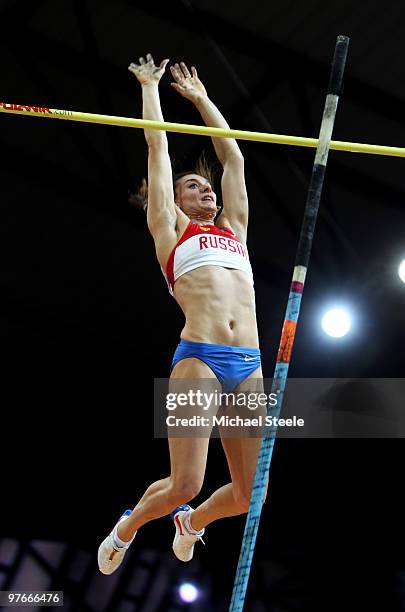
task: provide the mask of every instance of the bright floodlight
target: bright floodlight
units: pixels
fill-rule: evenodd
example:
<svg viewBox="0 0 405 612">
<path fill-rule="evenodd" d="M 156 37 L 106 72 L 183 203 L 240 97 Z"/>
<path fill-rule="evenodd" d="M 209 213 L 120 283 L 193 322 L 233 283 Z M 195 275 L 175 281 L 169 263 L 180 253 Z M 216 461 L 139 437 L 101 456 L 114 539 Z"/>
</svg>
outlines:
<svg viewBox="0 0 405 612">
<path fill-rule="evenodd" d="M 322 327 L 326 334 L 336 338 L 345 336 L 351 328 L 351 322 L 349 314 L 345 310 L 336 308 L 330 310 L 323 316 L 322 323 Z"/>
<path fill-rule="evenodd" d="M 398 273 L 401 280 L 405 283 L 405 258 L 400 264 L 398 269 Z"/>
<path fill-rule="evenodd" d="M 197 599 L 198 595 L 198 589 L 191 583 L 184 583 L 180 585 L 178 590 L 181 600 L 187 603 L 191 603 L 195 601 Z"/>
</svg>

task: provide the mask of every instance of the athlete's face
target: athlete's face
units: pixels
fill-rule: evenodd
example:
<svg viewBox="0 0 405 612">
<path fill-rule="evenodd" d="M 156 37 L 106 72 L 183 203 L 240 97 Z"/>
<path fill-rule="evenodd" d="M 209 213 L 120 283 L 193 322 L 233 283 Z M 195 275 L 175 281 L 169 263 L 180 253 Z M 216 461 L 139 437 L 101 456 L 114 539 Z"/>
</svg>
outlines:
<svg viewBox="0 0 405 612">
<path fill-rule="evenodd" d="M 191 217 L 205 216 L 209 217 L 214 216 L 217 212 L 216 194 L 214 193 L 210 184 L 204 177 L 196 174 L 191 174 L 180 178 L 176 183 L 175 198 L 176 203 L 183 211 L 187 215 Z"/>
</svg>

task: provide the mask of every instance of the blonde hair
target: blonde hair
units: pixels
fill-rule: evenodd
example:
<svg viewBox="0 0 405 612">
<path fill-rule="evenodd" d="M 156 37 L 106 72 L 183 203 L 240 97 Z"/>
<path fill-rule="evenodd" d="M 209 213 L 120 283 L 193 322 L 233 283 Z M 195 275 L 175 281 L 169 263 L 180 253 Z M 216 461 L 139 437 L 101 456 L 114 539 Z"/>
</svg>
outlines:
<svg viewBox="0 0 405 612">
<path fill-rule="evenodd" d="M 190 174 L 196 174 L 206 179 L 213 187 L 216 173 L 216 169 L 208 159 L 206 153 L 203 151 L 197 160 L 194 167 L 190 169 L 177 173 L 173 173 L 172 177 L 173 179 L 173 190 L 176 191 L 176 184 L 179 179 Z M 146 213 L 148 202 L 148 184 L 146 178 L 143 178 L 137 192 L 133 194 L 129 193 L 128 202 L 136 208 L 144 210 Z"/>
</svg>

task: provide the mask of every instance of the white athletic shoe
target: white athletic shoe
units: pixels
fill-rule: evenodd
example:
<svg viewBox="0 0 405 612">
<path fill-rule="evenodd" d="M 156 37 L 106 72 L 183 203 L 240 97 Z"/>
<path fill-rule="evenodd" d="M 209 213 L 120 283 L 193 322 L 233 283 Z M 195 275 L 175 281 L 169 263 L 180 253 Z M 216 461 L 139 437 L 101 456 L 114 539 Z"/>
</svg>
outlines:
<svg viewBox="0 0 405 612">
<path fill-rule="evenodd" d="M 116 524 L 111 532 L 101 544 L 98 550 L 98 564 L 100 572 L 106 575 L 112 574 L 120 565 L 127 550 L 135 537 L 136 531 L 133 538 L 122 547 L 118 546 L 115 539 L 117 532 L 118 525 L 132 513 L 131 509 L 125 511 Z"/>
<path fill-rule="evenodd" d="M 193 529 L 190 522 L 190 517 L 193 510 L 188 504 L 182 504 L 173 511 L 170 515 L 174 522 L 176 530 L 172 548 L 176 557 L 183 562 L 187 562 L 191 560 L 193 556 L 194 546 L 196 542 L 200 540 L 204 544 L 202 537 L 205 531 L 204 527 L 199 533 Z"/>
</svg>

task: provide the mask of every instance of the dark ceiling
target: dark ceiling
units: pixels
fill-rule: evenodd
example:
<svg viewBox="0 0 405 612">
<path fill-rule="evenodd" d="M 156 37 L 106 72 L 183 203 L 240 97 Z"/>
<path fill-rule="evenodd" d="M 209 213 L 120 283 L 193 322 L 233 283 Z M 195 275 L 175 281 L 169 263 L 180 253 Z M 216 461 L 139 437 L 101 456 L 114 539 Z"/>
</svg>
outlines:
<svg viewBox="0 0 405 612">
<path fill-rule="evenodd" d="M 235 3 L 231 4 L 172 2 L 159 7 L 130 2 L 39 2 L 25 6 L 10 1 L 1 3 L 1 65 L 3 100 L 119 116 L 141 116 L 140 89 L 126 65 L 150 50 L 158 61 L 165 57 L 196 64 L 209 93 L 234 128 L 310 136 L 318 134 L 333 47 L 338 33 L 351 36 L 343 97 L 339 107 L 334 135 L 335 139 L 404 146 L 401 44 L 401 3 L 362 3 L 346 2 Z M 143 353 L 159 374 L 164 375 L 182 323 L 166 293 L 142 216 L 127 204 L 127 190 L 134 189 L 146 172 L 146 150 L 141 130 L 2 116 L 0 137 L 2 144 L 3 260 L 6 264 L 2 280 L 6 360 L 19 368 L 48 367 L 74 345 L 86 359 L 101 359 L 107 369 L 110 351 L 131 354 L 139 339 L 139 328 L 154 330 Z M 292 369 L 295 375 L 400 376 L 402 365 L 396 349 L 404 339 L 402 321 L 404 293 L 395 271 L 404 250 L 403 159 L 331 152 Z M 251 210 L 249 242 L 256 281 L 259 326 L 267 374 L 271 374 L 313 158 L 313 150 L 243 142 Z M 349 342 L 331 344 L 318 336 L 319 309 L 336 300 L 349 304 L 357 315 L 356 330 Z M 160 87 L 165 119 L 196 124 L 201 120 L 189 103 L 172 91 L 168 74 Z M 207 138 L 170 134 L 170 150 L 179 167 L 196 158 L 202 148 L 212 149 Z M 167 315 L 149 314 L 159 302 Z M 307 346 L 317 344 L 308 357 Z"/>
<path fill-rule="evenodd" d="M 151 418 L 148 407 L 154 376 L 166 376 L 183 320 L 166 288 L 142 214 L 127 203 L 127 193 L 139 184 L 147 169 L 147 153 L 142 131 L 121 128 L 0 115 L 1 173 L 1 282 L 0 319 L 4 400 L 11 421 L 9 431 L 18 432 L 25 446 L 26 476 L 32 482 L 47 470 L 50 457 L 64 480 L 86 477 L 85 501 L 96 496 L 105 457 L 85 445 L 110 433 L 116 441 L 113 460 L 121 461 L 120 442 L 133 433 L 132 451 L 139 460 L 137 445 L 142 429 L 152 436 Z M 0 0 L 0 72 L 2 101 L 111 115 L 141 117 L 141 91 L 127 64 L 150 51 L 157 62 L 166 57 L 196 65 L 209 93 L 234 128 L 315 137 L 319 129 L 332 56 L 337 34 L 351 37 L 343 95 L 338 108 L 334 139 L 405 147 L 405 88 L 403 50 L 405 8 L 402 2 L 319 1 L 231 2 L 177 0 L 165 3 L 89 0 L 19 2 Z M 405 252 L 404 159 L 331 152 L 290 373 L 299 377 L 403 377 L 404 367 L 404 320 L 405 288 L 395 272 Z M 242 141 L 250 203 L 249 248 L 255 277 L 259 330 L 265 375 L 272 375 L 313 159 L 314 150 Z M 344 342 L 327 341 L 319 331 L 319 315 L 326 305 L 342 302 L 354 309 L 354 333 Z M 160 86 L 165 120 L 186 123 L 201 122 L 192 106 L 172 90 L 168 73 Z M 196 158 L 204 147 L 212 153 L 209 138 L 169 134 L 170 153 L 180 168 Z M 68 506 L 73 524 L 79 520 L 74 498 L 68 501 L 55 490 L 56 500 Z M 102 531 L 117 506 L 112 498 L 97 526 Z M 155 442 L 156 452 L 167 455 L 162 443 Z M 8 519 L 24 516 L 10 508 Z M 43 525 L 37 508 L 33 525 Z M 127 421 L 136 410 L 142 421 Z M 61 448 L 70 461 L 65 464 L 58 454 Z M 150 464 L 144 481 L 152 477 Z"/>
</svg>

